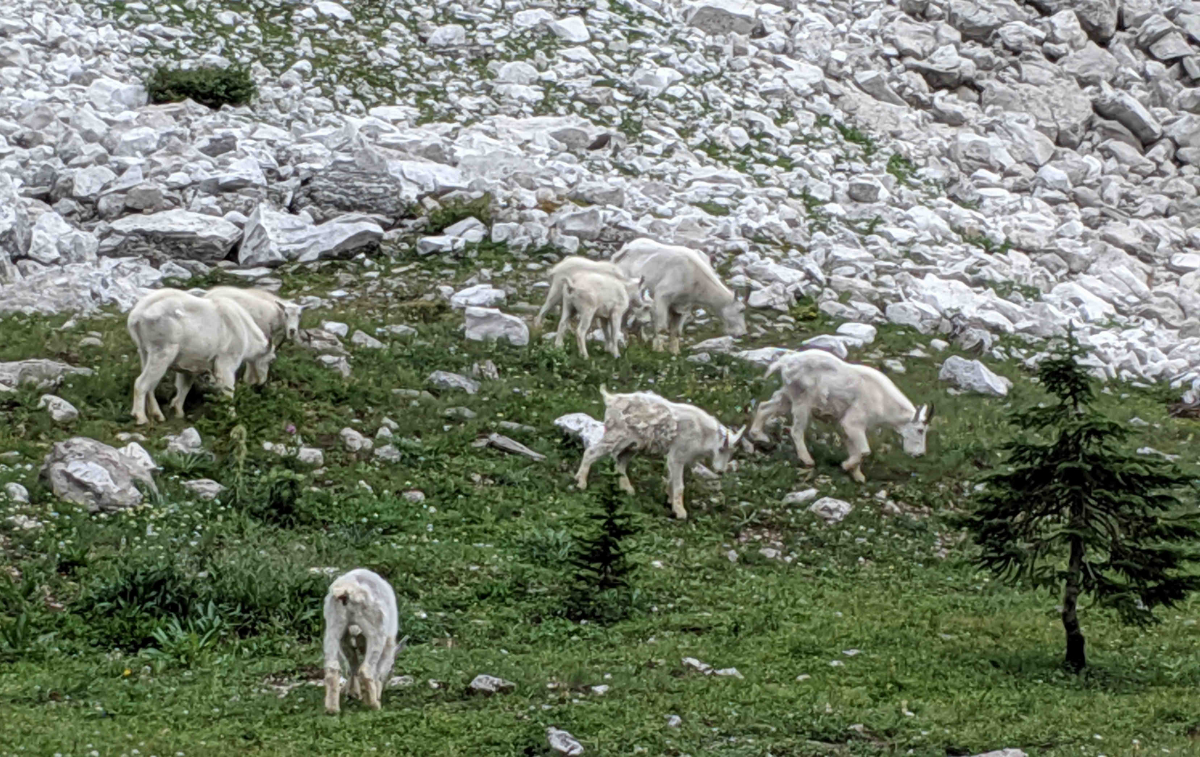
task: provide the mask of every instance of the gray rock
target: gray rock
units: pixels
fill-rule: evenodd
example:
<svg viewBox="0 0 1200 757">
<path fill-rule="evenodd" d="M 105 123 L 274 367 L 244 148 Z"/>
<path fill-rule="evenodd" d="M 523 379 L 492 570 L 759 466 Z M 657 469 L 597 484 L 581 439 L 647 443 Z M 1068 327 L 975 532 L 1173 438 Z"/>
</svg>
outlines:
<svg viewBox="0 0 1200 757">
<path fill-rule="evenodd" d="M 1059 64 L 1064 71 L 1074 77 L 1081 86 L 1097 86 L 1102 82 L 1110 82 L 1116 77 L 1119 66 L 1117 59 L 1106 50 L 1089 41 L 1085 46 L 1063 59 Z"/>
<path fill-rule="evenodd" d="M 465 311 L 465 335 L 468 340 L 479 341 L 505 340 L 515 346 L 523 346 L 529 344 L 529 330 L 527 325 L 521 318 L 503 313 L 495 308 L 467 307 Z"/>
<path fill-rule="evenodd" d="M 687 6 L 684 12 L 684 17 L 687 24 L 709 35 L 748 34 L 754 29 L 757 20 L 758 6 L 748 0 L 700 0 Z"/>
<path fill-rule="evenodd" d="M 584 753 L 584 748 L 569 732 L 552 727 L 548 727 L 546 732 L 549 746 L 553 751 L 566 757 L 575 757 Z"/>
<path fill-rule="evenodd" d="M 939 380 L 948 381 L 963 390 L 1000 397 L 1006 396 L 1012 385 L 1011 381 L 994 373 L 978 360 L 970 360 L 957 356 L 951 356 L 943 364 L 939 373 Z"/>
<path fill-rule="evenodd" d="M 464 309 L 468 307 L 479 307 L 488 308 L 504 302 L 506 295 L 504 291 L 486 284 L 478 284 L 456 292 L 450 298 L 451 307 L 457 309 Z"/>
<path fill-rule="evenodd" d="M 808 510 L 815 514 L 828 524 L 834 524 L 840 522 L 853 511 L 853 507 L 849 502 L 831 497 L 822 497 L 809 506 Z"/>
<path fill-rule="evenodd" d="M 1027 757 L 1026 753 L 1022 750 L 1013 748 L 1007 748 L 976 755 L 973 757 Z"/>
<path fill-rule="evenodd" d="M 336 335 L 324 329 L 301 329 L 296 342 L 301 346 L 314 351 L 321 355 L 346 357 L 349 353 L 345 349 Z"/>
<path fill-rule="evenodd" d="M 439 389 L 446 390 L 461 390 L 470 395 L 477 394 L 481 386 L 478 382 L 463 375 L 439 370 L 430 374 L 427 381 Z"/>
<path fill-rule="evenodd" d="M 1064 147 L 1076 147 L 1081 143 L 1092 115 L 1092 102 L 1075 83 L 1066 81 L 1045 85 L 1018 83 L 1004 84 L 993 80 L 984 83 L 981 98 L 982 105 L 1016 113 L 1028 113 L 1034 117 L 1040 130 Z"/>
<path fill-rule="evenodd" d="M 585 449 L 600 441 L 604 434 L 604 423 L 584 413 L 571 413 L 555 419 L 554 426 L 560 429 L 566 436 L 580 440 Z"/>
<path fill-rule="evenodd" d="M 47 408 L 52 420 L 56 423 L 63 424 L 75 421 L 79 416 L 79 412 L 71 403 L 66 400 L 51 394 L 46 394 L 41 397 L 38 405 L 39 409 Z"/>
<path fill-rule="evenodd" d="M 323 354 L 318 356 L 318 362 L 337 372 L 346 378 L 350 378 L 352 371 L 349 362 L 345 356 L 330 354 Z"/>
<path fill-rule="evenodd" d="M 393 444 L 385 444 L 374 449 L 374 457 L 385 462 L 397 463 L 402 459 L 400 451 Z"/>
<path fill-rule="evenodd" d="M 477 441 L 471 446 L 476 447 L 490 446 L 512 454 L 522 455 L 539 462 L 546 460 L 545 456 L 508 437 L 495 433 L 491 433 Z"/>
<path fill-rule="evenodd" d="M 4 491 L 9 501 L 15 504 L 25 504 L 29 503 L 29 491 L 22 485 L 15 482 L 9 482 L 4 485 Z"/>
<path fill-rule="evenodd" d="M 10 268 L 10 261 L 24 257 L 30 247 L 31 233 L 27 216 L 23 203 L 19 198 L 11 178 L 5 171 L 0 170 L 0 282 L 14 278 L 15 269 Z"/>
<path fill-rule="evenodd" d="M 1024 14 L 1012 4 L 1003 0 L 985 3 L 978 0 L 951 0 L 948 7 L 947 20 L 952 26 L 960 31 L 964 39 L 985 42 L 989 41 L 993 33 L 1009 21 L 1020 20 Z"/>
<path fill-rule="evenodd" d="M 788 506 L 802 504 L 816 498 L 819 493 L 817 489 L 813 488 L 800 491 L 792 492 L 784 496 L 782 500 L 783 505 Z"/>
<path fill-rule="evenodd" d="M 372 173 L 341 168 L 330 168 L 317 173 L 296 190 L 291 206 L 296 211 L 308 209 L 317 222 L 346 213 L 361 213 L 387 219 L 386 227 L 393 226 L 407 215 L 410 203 L 424 193 L 413 183 L 386 173 Z"/>
<path fill-rule="evenodd" d="M 193 427 L 189 427 L 177 435 L 166 437 L 168 453 L 186 456 L 204 454 L 202 439 L 198 431 Z"/>
<path fill-rule="evenodd" d="M 301 447 L 297 450 L 296 457 L 297 461 L 303 464 L 313 467 L 322 467 L 324 463 L 323 453 L 321 449 L 312 447 Z"/>
<path fill-rule="evenodd" d="M 88 368 L 77 368 L 61 362 L 44 359 L 31 359 L 20 361 L 0 363 L 0 385 L 15 387 L 32 383 L 36 389 L 45 390 L 59 386 L 66 377 L 74 375 L 90 376 L 94 372 Z"/>
<path fill-rule="evenodd" d="M 153 492 L 157 492 L 152 476 L 139 463 L 123 455 L 115 449 L 95 440 L 83 437 L 77 437 L 54 444 L 44 460 L 40 474 L 48 483 L 55 496 L 63 500 L 86 506 L 90 512 L 111 512 L 138 506 L 143 502 L 143 494 L 136 484 L 141 483 Z"/>
<path fill-rule="evenodd" d="M 202 500 L 210 501 L 216 499 L 222 492 L 226 490 L 225 486 L 211 479 L 204 478 L 195 480 L 183 481 L 182 485 Z"/>
<path fill-rule="evenodd" d="M 587 26 L 583 19 L 576 15 L 549 23 L 550 31 L 565 42 L 576 44 L 581 44 L 589 41 L 591 37 Z"/>
<path fill-rule="evenodd" d="M 50 211 L 41 215 L 33 226 L 27 254 L 29 258 L 46 265 L 56 264 L 90 262 L 96 260 L 99 242 L 93 234 L 75 228 L 56 212 Z"/>
<path fill-rule="evenodd" d="M 176 209 L 145 215 L 126 216 L 111 223 L 111 235 L 102 240 L 101 253 L 113 256 L 144 256 L 160 262 L 173 259 L 197 260 L 210 263 L 224 259 L 241 237 L 242 231 L 235 225 L 223 219 L 189 211 Z"/>
<path fill-rule="evenodd" d="M 469 684 L 469 689 L 473 692 L 489 696 L 499 693 L 509 692 L 515 690 L 516 684 L 510 681 L 490 675 L 480 674 L 475 677 Z"/>
<path fill-rule="evenodd" d="M 387 345 L 381 341 L 365 333 L 360 330 L 356 330 L 350 339 L 351 344 L 368 349 L 385 349 Z"/>
<path fill-rule="evenodd" d="M 322 259 L 349 257 L 357 253 L 377 246 L 383 238 L 385 232 L 376 222 L 361 217 L 343 216 L 319 225 L 312 224 L 304 217 L 276 211 L 260 203 L 247 220 L 238 259 L 241 266 L 278 265 L 289 261 L 310 262 Z"/>
<path fill-rule="evenodd" d="M 1095 111 L 1105 117 L 1116 121 L 1127 128 L 1146 146 L 1160 139 L 1164 133 L 1162 127 L 1152 114 L 1140 102 L 1127 92 L 1109 89 L 1106 85 L 1094 102 Z"/>
<path fill-rule="evenodd" d="M 373 450 L 374 444 L 372 440 L 356 430 L 348 427 L 343 429 L 338 433 L 347 449 L 352 452 L 369 451 Z"/>
<path fill-rule="evenodd" d="M 1077 15 L 1080 26 L 1095 42 L 1102 45 L 1108 42 L 1116 33 L 1120 3 L 1116 0 L 1028 0 L 1029 4 L 1046 14 L 1057 14 L 1063 11 L 1071 10 Z"/>
</svg>

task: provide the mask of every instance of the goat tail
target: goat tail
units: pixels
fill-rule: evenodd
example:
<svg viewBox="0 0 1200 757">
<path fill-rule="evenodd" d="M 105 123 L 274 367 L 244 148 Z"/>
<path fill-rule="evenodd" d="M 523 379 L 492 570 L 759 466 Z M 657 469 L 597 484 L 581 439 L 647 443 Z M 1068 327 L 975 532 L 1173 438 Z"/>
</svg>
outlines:
<svg viewBox="0 0 1200 757">
<path fill-rule="evenodd" d="M 347 628 L 347 632 L 352 636 L 358 636 L 362 634 L 361 628 L 356 624 L 350 624 Z"/>
<path fill-rule="evenodd" d="M 606 385 L 602 384 L 600 387 L 600 392 L 605 403 L 608 404 L 609 400 L 614 396 L 607 389 Z"/>
<path fill-rule="evenodd" d="M 350 603 L 359 604 L 368 604 L 370 599 L 366 591 L 361 587 L 351 583 L 336 584 L 332 589 L 333 596 L 344 606 Z"/>
</svg>

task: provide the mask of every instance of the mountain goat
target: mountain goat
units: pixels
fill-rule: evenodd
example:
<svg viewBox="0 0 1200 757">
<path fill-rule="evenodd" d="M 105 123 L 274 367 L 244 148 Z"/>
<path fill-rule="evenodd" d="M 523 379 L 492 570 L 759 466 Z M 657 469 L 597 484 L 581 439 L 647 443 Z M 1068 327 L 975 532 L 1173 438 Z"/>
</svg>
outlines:
<svg viewBox="0 0 1200 757">
<path fill-rule="evenodd" d="M 636 239 L 626 244 L 611 260 L 628 278 L 642 277 L 653 301 L 655 349 L 662 350 L 662 331 L 667 331 L 670 351 L 678 355 L 680 338 L 694 308 L 700 307 L 721 318 L 727 335 L 741 336 L 747 333 L 744 313 L 746 306 L 720 279 L 704 254 L 686 247 L 662 244 L 648 239 Z"/>
<path fill-rule="evenodd" d="M 752 441 L 766 441 L 765 426 L 769 420 L 792 411 L 791 435 L 801 464 L 812 467 L 815 463 L 806 446 L 804 436 L 810 417 L 826 422 L 837 422 L 843 430 L 848 457 L 841 465 L 858 483 L 866 482 L 861 467 L 862 460 L 870 451 L 867 435 L 874 428 L 885 426 L 893 429 L 901 436 L 904 452 L 915 457 L 925 454 L 928 428 L 934 409 L 932 405 L 915 407 L 886 375 L 871 367 L 847 363 L 820 348 L 782 356 L 769 366 L 766 377 L 779 371 L 783 386 L 758 408 L 748 435 Z"/>
<path fill-rule="evenodd" d="M 720 473 L 725 470 L 744 434 L 745 427 L 732 432 L 706 412 L 692 405 L 672 402 L 650 392 L 611 394 L 602 385 L 601 392 L 606 407 L 603 437 L 586 449 L 576 476 L 577 487 L 586 489 L 590 467 L 606 455 L 614 456 L 622 490 L 632 494 L 635 490 L 627 475 L 627 466 L 634 455 L 639 452 L 667 458 L 670 505 L 675 516 L 680 520 L 688 518 L 683 499 L 685 469 L 699 458 L 711 454 L 713 470 Z"/>
<path fill-rule="evenodd" d="M 270 292 L 261 289 L 220 286 L 211 289 L 202 296 L 206 298 L 220 297 L 230 299 L 242 306 L 276 348 L 286 340 L 293 341 L 297 339 L 302 311 L 302 307 L 295 303 L 281 298 Z M 267 378 L 258 376 L 253 363 L 248 363 L 244 378 L 248 384 L 260 384 Z"/>
<path fill-rule="evenodd" d="M 633 302 L 640 300 L 639 294 L 642 284 L 641 280 L 631 281 L 622 277 L 600 272 L 578 271 L 563 280 L 563 295 L 560 320 L 555 339 L 555 346 L 561 348 L 571 312 L 575 313 L 578 319 L 576 334 L 579 351 L 584 358 L 588 358 L 586 340 L 594 319 L 598 317 L 603 319 L 606 345 L 612 357 L 620 357 L 619 345 L 622 339 L 622 323 Z"/>
<path fill-rule="evenodd" d="M 251 365 L 259 382 L 265 381 L 275 353 L 273 345 L 242 306 L 227 298 L 200 298 L 179 290 L 169 288 L 152 292 L 137 303 L 127 317 L 127 329 L 137 348 L 142 368 L 135 382 L 132 413 L 138 425 L 147 423 L 146 406 L 158 421 L 166 420 L 153 393 L 168 369 L 176 369 L 176 394 L 170 403 L 178 417 L 182 417 L 184 402 L 197 374 L 212 373 L 221 391 L 231 396 L 234 390 L 237 370 L 244 362 Z"/>
<path fill-rule="evenodd" d="M 329 714 L 340 712 L 341 670 L 344 663 L 347 669 L 347 694 L 361 698 L 371 709 L 380 709 L 382 691 L 390 676 L 396 655 L 403 648 L 403 640 L 397 645 L 398 615 L 394 591 L 385 579 L 368 569 L 355 569 L 335 579 L 328 589 L 324 603 L 325 630 L 323 647 L 325 675 L 325 708 Z"/>
</svg>

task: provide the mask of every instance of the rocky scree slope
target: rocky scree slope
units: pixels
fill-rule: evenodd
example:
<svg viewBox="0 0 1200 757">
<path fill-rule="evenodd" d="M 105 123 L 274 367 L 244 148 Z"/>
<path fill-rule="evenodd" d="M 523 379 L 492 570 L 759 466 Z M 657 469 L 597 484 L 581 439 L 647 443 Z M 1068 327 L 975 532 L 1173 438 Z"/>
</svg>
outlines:
<svg viewBox="0 0 1200 757">
<path fill-rule="evenodd" d="M 820 2 L 725 0 L 570 3 L 487 1 L 440 6 L 380 1 L 222 4 L 68 3 L 55 0 L 19 0 L 0 22 L 0 280 L 0 312 L 88 311 L 111 303 L 127 310 L 142 288 L 236 264 L 248 279 L 264 281 L 278 263 L 354 255 L 422 234 L 424 214 L 489 194 L 491 218 L 428 231 L 415 242 L 419 254 L 450 255 L 479 242 L 506 243 L 509 249 L 605 252 L 637 234 L 705 248 L 760 307 L 785 313 L 800 295 L 837 318 L 906 324 L 1006 358 L 996 336 L 1049 337 L 1074 319 L 1096 351 L 1096 372 L 1108 378 L 1200 382 L 1200 52 L 1200 3 L 1150 0 Z M 253 106 L 212 111 L 193 103 L 148 106 L 142 80 L 161 62 L 250 66 L 260 91 Z M 1035 361 L 1034 350 L 1013 349 L 1011 355 Z"/>
</svg>

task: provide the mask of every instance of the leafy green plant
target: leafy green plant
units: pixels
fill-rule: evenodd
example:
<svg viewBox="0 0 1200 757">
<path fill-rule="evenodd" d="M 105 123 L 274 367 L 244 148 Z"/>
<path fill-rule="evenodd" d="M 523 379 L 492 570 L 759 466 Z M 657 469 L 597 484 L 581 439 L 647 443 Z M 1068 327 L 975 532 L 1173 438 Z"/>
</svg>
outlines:
<svg viewBox="0 0 1200 757">
<path fill-rule="evenodd" d="M 446 201 L 428 214 L 426 232 L 432 234 L 437 234 L 456 223 L 470 217 L 474 217 L 486 225 L 490 225 L 492 216 L 491 212 L 492 196 L 486 193 L 480 197 L 472 200 Z"/>
<path fill-rule="evenodd" d="M 628 560 L 629 548 L 628 540 L 638 533 L 631 515 L 622 508 L 623 503 L 611 476 L 605 476 L 597 498 L 598 509 L 586 516 L 593 527 L 577 539 L 579 551 L 570 561 L 575 570 L 569 607 L 572 619 L 588 619 L 603 623 L 613 623 L 628 616 L 634 600 L 630 580 L 635 570 Z"/>
<path fill-rule="evenodd" d="M 916 169 L 912 162 L 902 155 L 898 153 L 893 153 L 890 157 L 887 166 L 887 172 L 892 175 L 903 185 L 909 185 L 912 177 L 915 173 Z"/>
<path fill-rule="evenodd" d="M 186 69 L 160 66 L 155 70 L 146 83 L 149 98 L 152 103 L 167 103 L 191 99 L 210 108 L 217 109 L 224 105 L 247 105 L 256 94 L 256 86 L 248 68 L 232 66 L 226 68 L 204 67 Z"/>
<path fill-rule="evenodd" d="M 1131 453 L 1118 445 L 1130 436 L 1129 428 L 1105 417 L 1093 407 L 1095 394 L 1092 381 L 1080 361 L 1087 354 L 1071 330 L 1059 351 L 1039 365 L 1038 379 L 1056 401 L 1013 412 L 1010 421 L 1023 435 L 1004 446 L 1008 454 L 1006 469 L 986 476 L 974 510 L 965 522 L 982 550 L 978 562 L 1006 582 L 1024 581 L 1062 591 L 1062 621 L 1066 636 L 1066 665 L 1076 671 L 1086 666 L 1085 641 L 1076 611 L 1080 596 L 1088 595 L 1117 610 L 1123 621 L 1145 625 L 1156 621 L 1154 608 L 1174 606 L 1200 587 L 1196 566 L 1200 561 L 1200 517 L 1193 503 L 1185 510 L 1178 493 L 1192 482 L 1169 461 Z"/>
</svg>

